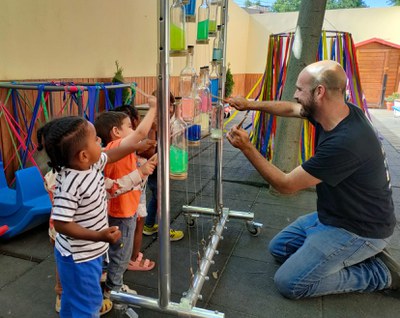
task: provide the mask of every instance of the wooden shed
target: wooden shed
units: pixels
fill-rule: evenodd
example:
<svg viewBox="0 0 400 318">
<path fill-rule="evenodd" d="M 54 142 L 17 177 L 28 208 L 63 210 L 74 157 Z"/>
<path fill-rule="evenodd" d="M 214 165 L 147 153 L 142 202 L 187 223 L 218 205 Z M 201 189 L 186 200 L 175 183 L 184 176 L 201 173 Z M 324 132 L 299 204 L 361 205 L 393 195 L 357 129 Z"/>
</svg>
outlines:
<svg viewBox="0 0 400 318">
<path fill-rule="evenodd" d="M 377 38 L 373 38 L 356 44 L 356 49 L 362 88 L 364 93 L 369 107 L 383 107 L 384 101 L 384 97 L 389 95 L 399 90 L 400 72 L 400 45 Z"/>
</svg>

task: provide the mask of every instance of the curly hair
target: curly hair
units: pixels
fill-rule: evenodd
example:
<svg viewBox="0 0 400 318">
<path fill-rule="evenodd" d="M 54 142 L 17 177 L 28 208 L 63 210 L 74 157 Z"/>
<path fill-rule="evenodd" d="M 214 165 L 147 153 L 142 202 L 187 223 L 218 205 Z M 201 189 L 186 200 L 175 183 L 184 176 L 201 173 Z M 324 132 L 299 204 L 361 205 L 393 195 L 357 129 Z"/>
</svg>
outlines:
<svg viewBox="0 0 400 318">
<path fill-rule="evenodd" d="M 114 127 L 121 128 L 124 119 L 130 116 L 124 112 L 108 111 L 100 114 L 95 120 L 94 125 L 96 130 L 97 136 L 101 138 L 104 147 L 105 146 L 112 141 L 111 136 L 111 132 Z"/>
<path fill-rule="evenodd" d="M 48 164 L 53 170 L 59 172 L 64 167 L 70 167 L 73 160 L 77 153 L 83 149 L 86 146 L 88 129 L 88 122 L 84 118 L 77 116 L 67 116 L 54 119 L 37 130 L 38 149 L 40 151 L 44 148 L 50 160 Z"/>
</svg>

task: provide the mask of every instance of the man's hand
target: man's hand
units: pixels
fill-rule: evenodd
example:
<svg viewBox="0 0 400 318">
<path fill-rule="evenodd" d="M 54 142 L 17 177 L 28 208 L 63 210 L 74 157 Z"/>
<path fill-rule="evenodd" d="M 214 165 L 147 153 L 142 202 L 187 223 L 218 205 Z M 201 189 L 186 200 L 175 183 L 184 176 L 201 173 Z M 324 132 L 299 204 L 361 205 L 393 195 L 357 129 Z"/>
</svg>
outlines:
<svg viewBox="0 0 400 318">
<path fill-rule="evenodd" d="M 121 237 L 121 232 L 118 227 L 119 226 L 113 226 L 100 231 L 101 241 L 103 241 L 108 242 L 112 244 L 116 243 Z"/>
<path fill-rule="evenodd" d="M 238 130 L 237 126 L 234 126 L 226 135 L 228 140 L 231 144 L 233 146 L 238 149 L 242 150 L 251 145 L 249 137 L 246 131 L 245 130 L 240 128 Z"/>
<path fill-rule="evenodd" d="M 231 97 L 226 100 L 226 102 L 230 104 L 231 106 L 240 111 L 248 110 L 249 108 L 249 102 L 246 98 L 240 97 Z"/>
</svg>

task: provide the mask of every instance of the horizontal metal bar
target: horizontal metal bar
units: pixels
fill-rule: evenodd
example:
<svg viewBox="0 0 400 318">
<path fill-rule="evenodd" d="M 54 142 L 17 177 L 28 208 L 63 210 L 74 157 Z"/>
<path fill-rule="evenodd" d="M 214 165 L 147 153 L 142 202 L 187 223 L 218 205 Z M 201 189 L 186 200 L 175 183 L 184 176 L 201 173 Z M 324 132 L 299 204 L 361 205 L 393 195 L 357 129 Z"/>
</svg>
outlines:
<svg viewBox="0 0 400 318">
<path fill-rule="evenodd" d="M 220 215 L 213 210 L 215 209 L 202 207 L 194 206 L 183 205 L 182 207 L 182 211 L 187 214 L 201 214 L 213 216 L 218 216 Z M 229 210 L 228 215 L 229 213 L 229 218 L 236 219 L 241 219 L 249 221 L 252 221 L 254 218 L 254 213 L 241 211 Z"/>
<path fill-rule="evenodd" d="M 71 83 L 71 85 L 54 86 L 46 85 L 44 87 L 44 91 L 65 91 L 65 88 L 70 87 L 77 87 L 81 86 L 85 91 L 88 89 L 87 86 L 94 86 L 105 85 L 105 89 L 110 90 L 110 89 L 125 88 L 130 88 L 132 83 L 126 84 L 108 85 L 105 83 Z M 8 82 L 0 82 L 0 88 L 14 89 L 29 90 L 38 90 L 38 86 L 46 84 L 47 83 L 33 82 L 18 82 L 14 83 Z"/>
<path fill-rule="evenodd" d="M 230 210 L 229 213 L 229 218 L 235 219 L 252 220 L 254 219 L 254 214 L 253 212 L 249 212 L 239 211 Z"/>
<path fill-rule="evenodd" d="M 215 209 L 209 208 L 194 206 L 183 205 L 182 207 L 182 211 L 185 213 L 193 213 L 204 214 L 214 216 L 218 216 L 220 215 L 213 210 Z"/>
<path fill-rule="evenodd" d="M 181 317 L 209 318 L 223 318 L 225 317 L 224 313 L 221 313 L 217 311 L 209 310 L 197 307 L 185 307 L 184 305 L 172 302 L 169 302 L 165 308 L 161 308 L 159 304 L 157 299 L 144 296 L 112 291 L 111 296 L 112 301 L 118 302 L 133 306 L 139 306 L 145 308 L 151 309 L 156 311 L 165 313 L 178 315 Z"/>
</svg>

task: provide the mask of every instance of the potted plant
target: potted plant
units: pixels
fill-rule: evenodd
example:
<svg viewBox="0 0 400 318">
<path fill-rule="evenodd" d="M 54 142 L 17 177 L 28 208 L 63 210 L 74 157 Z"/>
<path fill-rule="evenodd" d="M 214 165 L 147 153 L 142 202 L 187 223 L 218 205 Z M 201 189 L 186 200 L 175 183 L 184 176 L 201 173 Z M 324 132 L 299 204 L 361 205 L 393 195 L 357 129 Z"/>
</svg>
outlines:
<svg viewBox="0 0 400 318">
<path fill-rule="evenodd" d="M 385 98 L 385 99 L 387 110 L 392 110 L 394 105 L 395 100 L 400 98 L 400 94 L 399 92 L 395 92 L 393 93 Z"/>
<path fill-rule="evenodd" d="M 115 84 L 124 84 L 125 82 L 122 72 L 123 72 L 123 68 L 119 65 L 118 61 L 115 61 L 116 69 L 116 71 L 113 78 L 112 79 L 112 83 Z M 129 88 L 123 88 L 122 93 L 122 103 L 123 105 L 127 105 L 128 104 L 133 106 L 134 104 L 134 98 L 131 98 L 131 93 Z M 113 90 L 109 90 L 108 95 L 109 93 L 109 100 L 110 100 L 112 104 L 114 104 L 115 98 L 115 91 Z M 114 107 L 121 106 L 123 106 L 121 105 L 114 105 Z"/>
<path fill-rule="evenodd" d="M 229 98 L 231 95 L 233 90 L 234 82 L 232 72 L 231 74 L 230 64 L 228 64 L 228 67 L 226 72 L 225 83 L 225 91 L 224 98 Z M 224 118 L 229 118 L 230 116 L 231 106 L 230 108 L 229 104 L 225 104 L 227 105 L 224 105 Z"/>
</svg>

